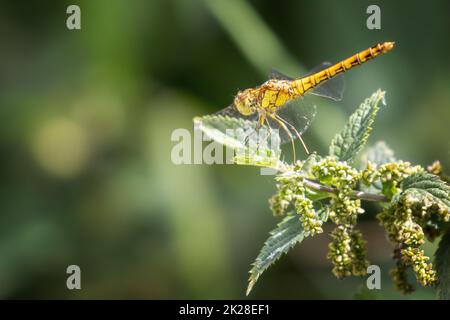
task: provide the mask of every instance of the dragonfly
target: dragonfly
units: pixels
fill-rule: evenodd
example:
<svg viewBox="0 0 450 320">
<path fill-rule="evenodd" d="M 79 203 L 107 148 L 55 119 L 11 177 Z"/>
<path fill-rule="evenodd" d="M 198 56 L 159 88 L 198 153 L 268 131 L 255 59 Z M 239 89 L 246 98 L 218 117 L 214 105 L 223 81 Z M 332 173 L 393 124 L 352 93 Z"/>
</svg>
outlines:
<svg viewBox="0 0 450 320">
<path fill-rule="evenodd" d="M 309 93 L 338 101 L 342 100 L 345 84 L 341 74 L 351 69 L 392 50 L 395 42 L 385 42 L 377 44 L 357 53 L 350 57 L 335 64 L 326 62 L 315 68 L 307 75 L 293 79 L 274 70 L 270 75 L 268 80 L 259 86 L 239 91 L 235 96 L 233 103 L 215 114 L 239 118 L 252 121 L 254 130 L 245 138 L 246 142 L 250 136 L 258 132 L 263 126 L 268 128 L 269 133 L 276 128 L 280 139 L 280 143 L 283 144 L 290 141 L 292 145 L 293 155 L 295 162 L 295 145 L 294 140 L 298 138 L 308 155 L 309 151 L 301 135 L 308 129 L 315 114 L 315 108 L 304 102 L 303 98 Z"/>
</svg>

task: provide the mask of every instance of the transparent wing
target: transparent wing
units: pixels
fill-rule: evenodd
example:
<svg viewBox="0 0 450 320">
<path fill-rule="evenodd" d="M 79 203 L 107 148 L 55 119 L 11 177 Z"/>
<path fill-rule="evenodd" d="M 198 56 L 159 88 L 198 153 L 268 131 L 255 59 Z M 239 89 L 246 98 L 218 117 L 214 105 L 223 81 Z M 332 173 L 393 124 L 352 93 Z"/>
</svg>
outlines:
<svg viewBox="0 0 450 320">
<path fill-rule="evenodd" d="M 235 107 L 231 105 L 215 113 L 209 119 L 203 119 L 203 125 L 202 127 L 207 134 L 222 143 L 231 147 L 247 148 L 250 150 L 278 150 L 279 146 L 288 143 L 302 135 L 309 127 L 316 114 L 316 108 L 307 97 L 296 99 L 287 103 L 277 111 L 276 115 L 272 117 L 268 116 L 261 127 L 258 125 L 259 115 L 256 113 L 250 116 L 244 116 L 238 112 Z M 231 121 L 222 121 L 223 117 L 229 117 Z M 235 130 L 230 136 L 228 129 Z"/>
<path fill-rule="evenodd" d="M 324 97 L 329 98 L 333 100 L 338 101 L 342 100 L 345 89 L 345 80 L 342 74 L 341 74 L 333 78 L 322 83 L 311 91 L 310 92 L 311 94 Z M 282 73 L 277 70 L 272 69 L 269 75 L 269 79 L 289 80 L 293 80 L 295 79 Z M 304 77 L 308 76 L 321 71 L 333 65 L 329 62 L 325 62 L 312 69 Z"/>
<path fill-rule="evenodd" d="M 281 153 L 280 146 L 280 138 L 276 130 L 272 131 L 265 125 L 259 127 L 259 115 L 256 113 L 250 116 L 244 116 L 238 112 L 234 105 L 231 105 L 211 115 L 195 118 L 194 122 L 201 131 L 211 139 L 233 149 L 237 152 L 236 156 L 242 155 L 242 152 L 255 155 L 257 154 L 261 161 L 269 159 L 278 159 Z"/>
<path fill-rule="evenodd" d="M 310 126 L 316 114 L 316 108 L 314 104 L 306 98 L 299 98 L 286 103 L 282 108 L 277 111 L 276 117 L 272 118 L 268 118 L 265 125 L 269 127 L 269 130 L 273 131 L 279 135 L 281 145 L 290 142 L 291 138 L 295 140 L 305 132 Z"/>
<path fill-rule="evenodd" d="M 227 116 L 235 118 L 241 118 L 248 119 L 252 118 L 252 116 L 248 117 L 244 116 L 238 111 L 234 105 L 235 104 L 230 104 L 229 106 L 223 109 L 213 113 L 214 116 Z"/>
<path fill-rule="evenodd" d="M 314 95 L 325 97 L 337 101 L 341 101 L 343 97 L 343 94 L 345 90 L 345 80 L 342 73 L 331 79 L 321 83 L 320 85 L 313 89 L 310 93 Z M 308 75 L 311 75 L 315 73 L 319 72 L 333 65 L 329 62 L 325 62 L 312 69 Z"/>
<path fill-rule="evenodd" d="M 287 103 L 276 112 L 276 117 L 267 117 L 266 120 L 260 130 L 267 132 L 267 137 L 263 135 L 263 138 L 270 139 L 274 135 L 279 137 L 281 145 L 291 141 L 291 136 L 294 140 L 298 138 L 297 134 L 301 135 L 308 129 L 316 114 L 316 106 L 306 97 L 293 100 Z M 258 121 L 259 115 L 256 113 L 250 116 L 244 116 L 238 112 L 236 108 L 232 105 L 231 105 L 213 114 L 215 116 L 226 116 L 245 120 L 249 124 L 247 129 L 254 129 L 252 130 L 247 130 L 247 135 L 255 135 L 255 132 L 258 127 Z"/>
<path fill-rule="evenodd" d="M 291 81 L 295 79 L 293 78 L 288 76 L 275 69 L 272 69 L 269 74 L 268 77 L 269 81 L 271 79 L 288 80 Z"/>
<path fill-rule="evenodd" d="M 258 117 L 257 113 L 254 114 L 249 116 L 245 116 L 240 113 L 233 104 L 232 104 L 227 107 L 213 114 L 215 116 L 228 116 L 233 118 L 237 118 L 252 121 L 257 121 Z"/>
</svg>

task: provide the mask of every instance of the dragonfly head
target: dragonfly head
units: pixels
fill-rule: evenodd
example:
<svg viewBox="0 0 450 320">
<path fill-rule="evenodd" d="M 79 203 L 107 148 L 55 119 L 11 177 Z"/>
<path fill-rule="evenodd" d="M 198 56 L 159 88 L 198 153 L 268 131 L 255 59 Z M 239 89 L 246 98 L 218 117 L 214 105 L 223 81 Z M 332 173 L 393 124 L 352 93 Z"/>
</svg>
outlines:
<svg viewBox="0 0 450 320">
<path fill-rule="evenodd" d="M 251 89 L 246 89 L 246 90 L 238 92 L 234 100 L 234 104 L 237 109 L 241 114 L 246 116 L 251 115 L 256 111 L 254 104 L 254 94 L 252 94 Z"/>
</svg>

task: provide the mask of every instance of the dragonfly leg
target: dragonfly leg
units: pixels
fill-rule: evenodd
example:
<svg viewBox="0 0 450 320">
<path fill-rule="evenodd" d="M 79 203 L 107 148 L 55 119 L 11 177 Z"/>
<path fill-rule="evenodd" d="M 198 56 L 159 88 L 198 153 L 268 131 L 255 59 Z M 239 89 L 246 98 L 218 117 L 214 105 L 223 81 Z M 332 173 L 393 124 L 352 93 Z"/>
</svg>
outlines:
<svg viewBox="0 0 450 320">
<path fill-rule="evenodd" d="M 260 139 L 259 141 L 261 144 L 261 141 L 266 141 L 264 142 L 269 143 L 268 140 L 270 136 L 271 138 L 272 133 L 272 129 L 269 122 L 267 117 L 265 117 L 264 122 L 266 123 L 267 127 L 268 128 L 267 133 L 264 138 L 265 139 Z M 259 139 L 259 134 L 258 137 Z"/>
<path fill-rule="evenodd" d="M 279 116 L 277 115 L 275 115 L 276 118 L 282 122 L 286 124 L 294 131 L 296 135 L 299 139 L 301 142 L 307 154 L 309 155 L 310 153 L 304 141 L 299 133 L 294 126 Z"/>
<path fill-rule="evenodd" d="M 265 121 L 269 130 L 268 129 L 268 134 L 266 135 L 265 140 L 269 138 L 270 136 L 271 138 L 272 133 L 272 129 L 269 122 L 267 118 L 266 117 Z"/>
<path fill-rule="evenodd" d="M 265 113 L 263 112 L 262 112 L 259 117 L 258 122 L 258 129 L 262 127 L 265 121 L 266 117 Z"/>
<path fill-rule="evenodd" d="M 258 119 L 258 121 L 256 125 L 255 130 L 250 133 L 250 134 L 246 136 L 244 142 L 244 146 L 248 144 L 251 136 L 255 134 L 258 134 L 260 129 L 264 123 L 264 122 L 266 118 L 264 113 L 260 113 Z"/>
<path fill-rule="evenodd" d="M 258 126 L 258 124 L 253 131 L 245 137 L 244 144 L 244 146 L 248 144 L 251 136 L 257 133 L 259 129 Z"/>
<path fill-rule="evenodd" d="M 294 162 L 296 162 L 296 158 L 295 145 L 293 137 L 291 133 L 288 128 L 284 122 L 280 120 L 282 118 L 277 117 L 275 113 L 274 115 L 271 116 L 283 129 L 288 135 L 290 138 L 292 146 L 293 154 L 293 158 Z"/>
</svg>

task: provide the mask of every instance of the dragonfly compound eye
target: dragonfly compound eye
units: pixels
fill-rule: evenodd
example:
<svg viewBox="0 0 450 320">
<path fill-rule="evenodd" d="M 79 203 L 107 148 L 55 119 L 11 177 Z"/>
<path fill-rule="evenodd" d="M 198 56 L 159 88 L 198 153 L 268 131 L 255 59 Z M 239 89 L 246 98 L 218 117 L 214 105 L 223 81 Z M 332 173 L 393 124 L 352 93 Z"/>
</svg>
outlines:
<svg viewBox="0 0 450 320">
<path fill-rule="evenodd" d="M 248 91 L 249 90 L 246 90 L 242 92 L 238 92 L 234 100 L 234 104 L 237 109 L 241 114 L 245 116 L 253 114 L 255 111 L 255 109 L 252 102 L 251 95 Z"/>
</svg>

